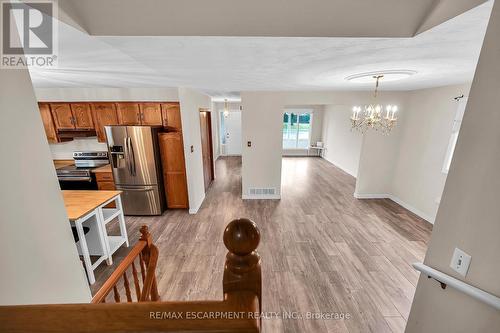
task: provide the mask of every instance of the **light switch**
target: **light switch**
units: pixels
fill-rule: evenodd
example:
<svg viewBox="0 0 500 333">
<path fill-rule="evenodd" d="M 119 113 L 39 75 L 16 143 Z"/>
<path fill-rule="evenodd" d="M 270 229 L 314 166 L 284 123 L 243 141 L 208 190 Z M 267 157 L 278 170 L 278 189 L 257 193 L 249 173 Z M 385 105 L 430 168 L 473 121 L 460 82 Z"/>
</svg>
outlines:
<svg viewBox="0 0 500 333">
<path fill-rule="evenodd" d="M 462 276 L 465 277 L 469 268 L 470 262 L 472 257 L 460 249 L 459 248 L 455 248 L 450 265 L 450 267 Z"/>
</svg>

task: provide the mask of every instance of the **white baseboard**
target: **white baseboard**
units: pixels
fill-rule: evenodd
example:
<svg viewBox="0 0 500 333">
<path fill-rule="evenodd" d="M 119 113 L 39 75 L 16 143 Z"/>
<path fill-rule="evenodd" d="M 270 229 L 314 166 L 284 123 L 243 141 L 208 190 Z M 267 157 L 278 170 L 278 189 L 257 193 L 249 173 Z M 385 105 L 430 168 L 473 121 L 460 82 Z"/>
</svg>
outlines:
<svg viewBox="0 0 500 333">
<path fill-rule="evenodd" d="M 197 214 L 197 213 L 201 206 L 205 198 L 205 195 L 203 195 L 203 197 L 198 204 L 191 208 L 191 204 L 190 203 L 189 214 Z"/>
<path fill-rule="evenodd" d="M 390 198 L 391 195 L 387 194 L 362 194 L 354 193 L 353 196 L 358 199 L 385 199 Z"/>
<path fill-rule="evenodd" d="M 354 177 L 355 178 L 357 178 L 357 175 L 353 172 L 350 170 L 341 165 L 337 164 L 339 163 L 334 162 L 323 156 L 321 156 L 323 159 L 330 163 L 334 166 L 340 169 L 346 173 Z"/>
<path fill-rule="evenodd" d="M 271 195 L 253 195 L 243 194 L 242 197 L 243 200 L 277 200 L 281 199 L 281 196 L 279 194 Z"/>
<path fill-rule="evenodd" d="M 391 194 L 362 194 L 354 193 L 354 197 L 358 199 L 389 199 L 406 209 L 430 223 L 434 225 L 435 218 L 423 212 L 409 204 L 403 201 L 397 197 Z"/>
</svg>

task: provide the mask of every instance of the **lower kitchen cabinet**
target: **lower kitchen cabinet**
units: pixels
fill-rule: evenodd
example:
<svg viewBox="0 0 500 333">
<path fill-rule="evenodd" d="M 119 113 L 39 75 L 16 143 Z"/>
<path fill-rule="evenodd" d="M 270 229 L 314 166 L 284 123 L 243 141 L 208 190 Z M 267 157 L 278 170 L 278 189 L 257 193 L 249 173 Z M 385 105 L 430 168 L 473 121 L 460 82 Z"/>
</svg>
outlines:
<svg viewBox="0 0 500 333">
<path fill-rule="evenodd" d="M 102 167 L 95 170 L 94 171 L 96 178 L 97 182 L 98 190 L 116 190 L 116 189 L 111 170 L 107 171 L 107 169 L 111 169 L 109 165 Z M 116 208 L 116 206 L 114 202 L 111 203 L 105 206 L 105 208 Z"/>
</svg>

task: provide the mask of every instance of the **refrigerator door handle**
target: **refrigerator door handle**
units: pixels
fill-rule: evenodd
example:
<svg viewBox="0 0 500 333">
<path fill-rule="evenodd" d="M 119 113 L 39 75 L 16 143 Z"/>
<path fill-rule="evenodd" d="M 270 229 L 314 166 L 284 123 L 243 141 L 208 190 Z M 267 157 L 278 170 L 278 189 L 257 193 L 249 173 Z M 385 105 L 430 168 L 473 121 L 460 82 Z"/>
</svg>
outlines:
<svg viewBox="0 0 500 333">
<path fill-rule="evenodd" d="M 130 174 L 132 173 L 131 168 L 130 159 L 130 155 L 128 147 L 128 137 L 125 137 L 124 140 L 125 159 L 126 161 L 127 169 Z"/>
<path fill-rule="evenodd" d="M 122 186 L 121 187 L 120 185 L 119 190 L 129 191 L 146 192 L 154 191 L 155 189 L 155 187 L 150 187 L 134 188 L 130 188 Z"/>
<path fill-rule="evenodd" d="M 131 172 L 133 176 L 136 176 L 136 171 L 135 156 L 134 149 L 132 143 L 132 141 L 130 137 L 126 137 L 128 138 L 128 147 L 131 157 L 131 163 L 130 161 L 131 167 Z"/>
</svg>

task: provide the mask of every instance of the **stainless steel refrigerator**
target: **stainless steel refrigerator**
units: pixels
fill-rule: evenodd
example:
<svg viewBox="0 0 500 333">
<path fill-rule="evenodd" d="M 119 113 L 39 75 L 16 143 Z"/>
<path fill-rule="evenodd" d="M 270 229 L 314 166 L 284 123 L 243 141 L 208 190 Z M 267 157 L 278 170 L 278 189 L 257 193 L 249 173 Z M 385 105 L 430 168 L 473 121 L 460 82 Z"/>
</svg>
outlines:
<svg viewBox="0 0 500 333">
<path fill-rule="evenodd" d="M 147 126 L 105 126 L 108 147 L 114 180 L 117 190 L 123 191 L 122 196 L 123 209 L 125 215 L 161 215 L 165 208 L 165 198 L 163 186 L 161 164 L 158 140 L 158 134 L 159 128 Z"/>
</svg>

